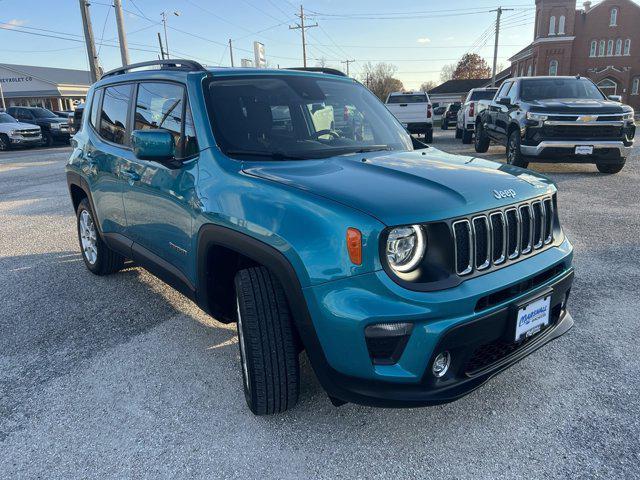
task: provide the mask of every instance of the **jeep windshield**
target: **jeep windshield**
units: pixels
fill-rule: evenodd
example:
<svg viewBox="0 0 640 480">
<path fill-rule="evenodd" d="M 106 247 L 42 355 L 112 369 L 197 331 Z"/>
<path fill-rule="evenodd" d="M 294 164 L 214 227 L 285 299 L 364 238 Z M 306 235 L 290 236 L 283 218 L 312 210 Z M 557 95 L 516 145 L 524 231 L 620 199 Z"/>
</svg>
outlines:
<svg viewBox="0 0 640 480">
<path fill-rule="evenodd" d="M 302 160 L 373 151 L 404 151 L 413 150 L 411 138 L 395 118 L 371 92 L 353 80 L 287 74 L 218 78 L 214 78 L 204 87 L 213 130 L 217 144 L 226 155 L 245 160 Z"/>
<path fill-rule="evenodd" d="M 604 96 L 592 81 L 584 78 L 563 78 L 549 79 L 530 79 L 522 80 L 521 85 L 521 98 L 525 101 L 553 99 L 583 99 L 604 100 Z"/>
</svg>

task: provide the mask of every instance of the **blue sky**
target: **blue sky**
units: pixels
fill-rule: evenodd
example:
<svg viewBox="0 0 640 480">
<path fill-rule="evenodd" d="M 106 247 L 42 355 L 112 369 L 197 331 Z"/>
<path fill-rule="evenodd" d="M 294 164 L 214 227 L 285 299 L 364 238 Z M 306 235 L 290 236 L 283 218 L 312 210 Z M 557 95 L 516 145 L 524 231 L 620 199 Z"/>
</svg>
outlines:
<svg viewBox="0 0 640 480">
<path fill-rule="evenodd" d="M 478 52 L 490 62 L 492 58 L 494 13 L 487 11 L 500 5 L 516 9 L 504 13 L 499 63 L 508 66 L 507 58 L 532 40 L 535 1 L 515 0 L 459 0 L 447 2 L 398 0 L 394 2 L 375 0 L 307 0 L 303 2 L 310 23 L 318 22 L 319 26 L 308 30 L 308 46 L 309 65 L 314 65 L 323 57 L 328 66 L 342 67 L 339 60 L 352 59 L 351 74 L 356 76 L 363 63 L 383 61 L 398 66 L 398 76 L 408 88 L 417 88 L 424 80 L 438 80 L 442 66 L 453 62 L 467 51 Z M 264 42 L 269 65 L 285 67 L 302 65 L 300 31 L 287 28 L 296 21 L 294 15 L 299 7 L 297 0 L 192 0 L 123 0 L 131 61 L 142 61 L 158 58 L 157 32 L 161 31 L 160 12 L 169 12 L 169 47 L 172 57 L 191 57 L 207 64 L 229 65 L 228 39 L 233 38 L 235 62 L 243 57 L 252 58 L 253 40 Z M 82 37 L 82 24 L 77 0 L 0 0 L 0 62 L 87 69 L 88 65 Z M 120 65 L 119 50 L 115 48 L 117 35 L 113 8 L 109 7 L 111 0 L 91 1 L 90 11 L 101 64 L 106 70 Z M 179 11 L 181 16 L 173 16 L 172 11 Z M 25 34 L 24 30 L 40 35 Z"/>
</svg>

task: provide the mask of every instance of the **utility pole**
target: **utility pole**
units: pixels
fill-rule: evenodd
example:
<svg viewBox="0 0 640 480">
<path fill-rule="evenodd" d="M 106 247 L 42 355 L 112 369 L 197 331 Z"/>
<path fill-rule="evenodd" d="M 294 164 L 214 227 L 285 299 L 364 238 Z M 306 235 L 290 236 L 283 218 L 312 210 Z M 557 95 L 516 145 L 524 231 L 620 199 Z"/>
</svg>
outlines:
<svg viewBox="0 0 640 480">
<path fill-rule="evenodd" d="M 5 101 L 3 90 L 1 82 L 0 83 L 0 97 L 2 102 L 2 106 L 3 110 L 6 110 L 6 106 Z"/>
<path fill-rule="evenodd" d="M 303 7 L 303 5 L 300 5 L 300 13 L 295 15 L 300 18 L 300 23 L 298 23 L 293 26 L 289 26 L 289 29 L 300 29 L 302 37 L 303 62 L 303 67 L 307 67 L 306 47 L 305 30 L 309 28 L 316 27 L 318 26 L 317 22 L 312 25 L 305 25 L 305 17 Z"/>
<path fill-rule="evenodd" d="M 166 14 L 168 13 L 164 10 L 161 14 L 162 18 L 162 22 L 164 27 L 164 32 L 165 42 L 164 42 L 166 58 L 169 59 L 170 57 L 168 44 L 167 29 L 167 19 Z M 172 11 L 173 15 L 178 16 L 182 14 L 178 11 Z"/>
<path fill-rule="evenodd" d="M 495 87 L 496 76 L 497 60 L 500 27 L 500 23 L 502 12 L 512 10 L 514 9 L 503 9 L 501 6 L 496 9 L 491 11 L 496 11 L 497 15 L 496 22 L 495 36 L 494 51 L 492 73 L 492 79 L 491 86 Z"/>
<path fill-rule="evenodd" d="M 346 64 L 346 75 L 349 76 L 349 67 L 350 63 L 354 63 L 356 61 L 354 60 L 344 60 L 346 61 L 341 61 L 342 64 Z"/>
<path fill-rule="evenodd" d="M 79 0 L 84 32 L 86 46 L 90 69 L 90 74 L 92 83 L 96 82 L 100 73 L 100 69 L 98 63 L 98 59 L 96 51 L 89 10 L 89 4 L 87 0 Z"/>
<path fill-rule="evenodd" d="M 232 39 L 229 39 L 228 44 L 229 42 L 230 60 L 231 67 L 234 67 L 234 62 L 232 46 Z"/>
<path fill-rule="evenodd" d="M 118 33 L 120 50 L 122 62 L 122 66 L 127 66 L 130 62 L 125 30 L 123 13 L 121 0 L 114 0 L 114 3 L 116 18 Z"/>
<path fill-rule="evenodd" d="M 161 59 L 165 60 L 165 55 L 163 46 L 160 32 L 157 32 L 158 39 L 160 50 Z"/>
</svg>

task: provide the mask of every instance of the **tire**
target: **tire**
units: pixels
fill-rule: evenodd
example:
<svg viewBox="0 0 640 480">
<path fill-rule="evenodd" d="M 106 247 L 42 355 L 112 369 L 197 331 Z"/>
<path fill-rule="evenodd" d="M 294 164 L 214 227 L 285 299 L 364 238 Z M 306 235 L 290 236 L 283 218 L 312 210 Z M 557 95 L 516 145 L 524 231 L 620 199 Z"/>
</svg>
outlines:
<svg viewBox="0 0 640 480">
<path fill-rule="evenodd" d="M 456 126 L 455 137 L 457 139 L 461 139 L 463 135 L 463 131 Z"/>
<path fill-rule="evenodd" d="M 4 151 L 9 150 L 10 144 L 8 138 L 3 134 L 1 134 L 0 137 L 0 151 Z"/>
<path fill-rule="evenodd" d="M 465 129 L 464 129 L 461 136 L 463 145 L 464 144 L 471 144 L 473 140 L 473 131 Z"/>
<path fill-rule="evenodd" d="M 481 122 L 476 122 L 476 127 L 474 143 L 474 148 L 477 153 L 485 153 L 489 148 L 490 144 L 490 140 L 484 129 Z"/>
<path fill-rule="evenodd" d="M 427 144 L 433 143 L 433 130 L 431 129 L 426 131 L 425 132 L 425 143 L 429 143 Z"/>
<path fill-rule="evenodd" d="M 527 168 L 529 162 L 524 159 L 522 155 L 520 146 L 521 142 L 520 133 L 518 129 L 514 129 L 509 135 L 506 148 L 507 162 L 508 164 L 523 168 Z"/>
<path fill-rule="evenodd" d="M 49 133 L 48 132 L 43 134 L 43 145 L 47 147 L 51 147 L 54 145 L 54 141 L 53 136 Z"/>
<path fill-rule="evenodd" d="M 448 130 L 448 122 L 444 121 L 442 121 L 441 125 L 441 129 L 444 130 Z"/>
<path fill-rule="evenodd" d="M 77 224 L 78 236 L 82 257 L 86 267 L 91 272 L 97 275 L 107 275 L 119 271 L 124 265 L 124 257 L 109 248 L 102 239 L 95 225 L 94 218 L 95 218 L 88 200 L 85 197 L 80 203 L 77 210 Z"/>
<path fill-rule="evenodd" d="M 288 306 L 284 291 L 278 280 L 264 267 L 260 266 L 239 271 L 234 279 L 237 299 L 237 325 L 244 393 L 248 407 L 255 415 L 265 415 L 279 413 L 293 407 L 297 402 L 299 391 L 299 370 L 298 351 Z"/>
<path fill-rule="evenodd" d="M 605 163 L 596 163 L 596 166 L 599 172 L 607 174 L 615 174 L 620 172 L 624 168 L 626 160 L 622 159 L 621 163 L 614 163 L 616 164 L 609 163 L 603 164 Z"/>
</svg>

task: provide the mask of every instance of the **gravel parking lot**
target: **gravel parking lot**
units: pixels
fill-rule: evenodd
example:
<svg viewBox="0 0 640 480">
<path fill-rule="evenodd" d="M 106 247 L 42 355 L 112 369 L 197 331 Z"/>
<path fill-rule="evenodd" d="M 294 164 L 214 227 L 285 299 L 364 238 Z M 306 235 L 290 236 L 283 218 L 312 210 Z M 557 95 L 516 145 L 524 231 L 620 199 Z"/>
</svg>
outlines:
<svg viewBox="0 0 640 480">
<path fill-rule="evenodd" d="M 333 408 L 307 364 L 303 365 L 301 400 L 293 411 L 267 418 L 255 418 L 244 405 L 235 330 L 204 315 L 194 304 L 135 266 L 110 277 L 95 277 L 86 270 L 81 259 L 63 169 L 70 148 L 0 152 L 0 442 L 0 478 L 208 477 L 213 478 L 529 478 L 640 478 L 640 239 L 639 147 L 620 175 L 600 175 L 594 166 L 531 164 L 534 170 L 546 173 L 558 183 L 561 221 L 575 248 L 576 280 L 569 305 L 576 323 L 575 328 L 458 402 L 437 407 L 403 410 L 378 409 L 351 405 Z M 473 149 L 453 139 L 453 132 L 436 130 L 435 146 L 449 152 L 471 154 Z M 505 156 L 502 148 L 492 147 L 484 157 L 500 160 Z"/>
</svg>

